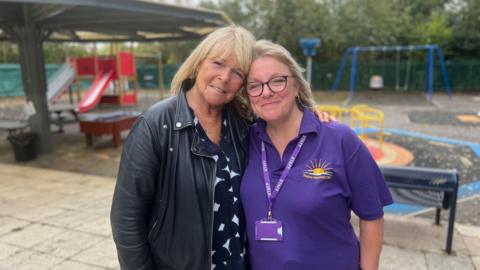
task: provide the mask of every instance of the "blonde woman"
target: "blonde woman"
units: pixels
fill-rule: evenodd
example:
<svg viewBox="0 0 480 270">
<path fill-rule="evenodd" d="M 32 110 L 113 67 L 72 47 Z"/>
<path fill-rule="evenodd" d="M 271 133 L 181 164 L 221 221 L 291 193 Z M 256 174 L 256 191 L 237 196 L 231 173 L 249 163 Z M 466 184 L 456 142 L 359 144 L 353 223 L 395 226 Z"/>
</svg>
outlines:
<svg viewBox="0 0 480 270">
<path fill-rule="evenodd" d="M 172 83 L 172 90 L 175 96 L 157 103 L 143 113 L 132 129 L 125 143 L 112 204 L 111 219 L 113 235 L 122 269 L 174 269 L 179 270 L 244 269 L 244 220 L 239 198 L 239 184 L 245 167 L 248 127 L 246 121 L 235 108 L 234 104 L 241 104 L 239 92 L 243 84 L 251 62 L 252 47 L 255 41 L 251 33 L 240 27 L 230 26 L 215 31 L 203 40 L 180 67 Z"/>
</svg>

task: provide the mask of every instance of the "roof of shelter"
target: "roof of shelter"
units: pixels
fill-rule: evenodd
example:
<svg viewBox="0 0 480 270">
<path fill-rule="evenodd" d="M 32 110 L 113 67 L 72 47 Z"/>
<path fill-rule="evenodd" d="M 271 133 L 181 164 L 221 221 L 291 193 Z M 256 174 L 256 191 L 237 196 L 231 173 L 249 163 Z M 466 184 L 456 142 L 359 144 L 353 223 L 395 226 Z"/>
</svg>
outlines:
<svg viewBox="0 0 480 270">
<path fill-rule="evenodd" d="M 21 25 L 27 20 L 34 20 L 41 29 L 45 36 L 44 40 L 61 42 L 65 41 L 74 42 L 107 41 L 161 41 L 189 39 L 194 39 L 204 36 L 219 27 L 230 23 L 229 18 L 220 12 L 196 8 L 190 8 L 142 0 L 14 0 L 0 0 L 0 40 L 10 39 L 15 34 L 16 26 Z M 32 17 L 26 18 L 24 9 L 31 9 Z"/>
</svg>

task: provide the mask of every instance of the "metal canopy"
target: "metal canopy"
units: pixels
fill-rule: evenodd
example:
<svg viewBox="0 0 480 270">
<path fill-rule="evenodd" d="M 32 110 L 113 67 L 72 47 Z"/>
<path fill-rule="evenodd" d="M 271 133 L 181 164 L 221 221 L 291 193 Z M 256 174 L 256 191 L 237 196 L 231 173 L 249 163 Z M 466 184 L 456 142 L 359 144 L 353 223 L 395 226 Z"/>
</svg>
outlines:
<svg viewBox="0 0 480 270">
<path fill-rule="evenodd" d="M 32 20 L 40 27 L 44 36 L 44 41 L 56 41 L 63 42 L 67 41 L 80 42 L 105 41 L 160 41 L 194 39 L 204 36 L 219 26 L 224 25 L 230 21 L 226 16 L 219 12 L 202 9 L 188 8 L 165 4 L 142 1 L 128 0 L 24 0 L 12 1 L 0 0 L 0 28 L 4 29 L 0 33 L 0 40 L 12 39 L 11 35 L 15 35 L 16 26 L 24 24 L 25 16 L 25 10 L 28 9 Z"/>
<path fill-rule="evenodd" d="M 40 153 L 50 152 L 52 148 L 46 91 L 47 87 L 43 54 L 43 41 L 62 42 L 125 41 L 166 41 L 192 39 L 199 38 L 211 32 L 216 28 L 230 23 L 229 18 L 219 12 L 206 10 L 181 7 L 167 4 L 137 0 L 0 0 L 0 40 L 11 40 L 17 42 L 19 47 L 23 84 L 27 100 L 33 102 L 37 113 L 29 119 L 30 128 L 38 135 L 38 149 Z"/>
</svg>

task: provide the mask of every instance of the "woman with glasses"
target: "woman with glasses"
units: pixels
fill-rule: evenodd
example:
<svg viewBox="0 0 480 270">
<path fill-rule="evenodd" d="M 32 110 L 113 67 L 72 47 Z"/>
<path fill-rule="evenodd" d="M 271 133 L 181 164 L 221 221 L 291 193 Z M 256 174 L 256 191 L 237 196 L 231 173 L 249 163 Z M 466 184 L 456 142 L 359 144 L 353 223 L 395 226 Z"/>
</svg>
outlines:
<svg viewBox="0 0 480 270">
<path fill-rule="evenodd" d="M 181 66 L 173 79 L 171 89 L 175 95 L 152 106 L 141 115 L 131 131 L 124 146 L 112 204 L 111 217 L 112 231 L 122 269 L 173 269 L 180 270 L 245 269 L 244 253 L 245 223 L 240 198 L 239 186 L 246 164 L 248 144 L 248 125 L 252 117 L 245 100 L 240 95 L 252 58 L 252 50 L 255 40 L 251 33 L 239 26 L 227 26 L 214 31 L 199 44 Z"/>
<path fill-rule="evenodd" d="M 282 47 L 267 41 L 258 41 L 254 47 L 253 60 L 245 87 L 251 107 L 258 118 L 249 133 L 249 159 L 241 184 L 241 197 L 244 209 L 248 242 L 248 253 L 253 270 L 272 269 L 377 269 L 383 238 L 383 206 L 392 203 L 392 199 L 379 169 L 365 146 L 350 128 L 335 122 L 322 124 L 309 109 L 315 105 L 309 86 L 302 76 L 301 69 L 288 52 Z M 358 240 L 350 223 L 351 210 L 360 218 L 360 236 Z"/>
</svg>

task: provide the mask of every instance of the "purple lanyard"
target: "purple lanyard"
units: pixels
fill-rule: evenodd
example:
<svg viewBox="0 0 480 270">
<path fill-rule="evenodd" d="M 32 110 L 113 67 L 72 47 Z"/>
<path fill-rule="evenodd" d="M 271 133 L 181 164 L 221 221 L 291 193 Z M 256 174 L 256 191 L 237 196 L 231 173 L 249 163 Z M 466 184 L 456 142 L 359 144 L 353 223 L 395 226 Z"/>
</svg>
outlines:
<svg viewBox="0 0 480 270">
<path fill-rule="evenodd" d="M 271 183 L 269 175 L 266 154 L 265 145 L 263 141 L 261 143 L 261 151 L 263 172 L 266 191 L 269 204 L 268 219 L 272 219 L 272 209 L 273 203 L 277 196 L 282 186 L 292 167 L 294 162 L 298 155 L 306 139 L 306 135 L 303 135 L 294 150 L 274 189 L 272 194 Z"/>
</svg>

